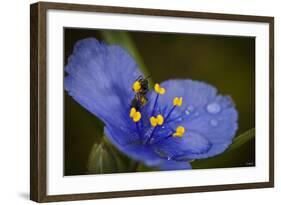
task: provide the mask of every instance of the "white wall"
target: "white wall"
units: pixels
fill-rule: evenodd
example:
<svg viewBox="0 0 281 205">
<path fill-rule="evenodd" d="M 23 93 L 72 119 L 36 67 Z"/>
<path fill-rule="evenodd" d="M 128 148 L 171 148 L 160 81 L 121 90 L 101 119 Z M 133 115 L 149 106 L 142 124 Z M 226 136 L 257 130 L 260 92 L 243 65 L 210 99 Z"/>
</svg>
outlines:
<svg viewBox="0 0 281 205">
<path fill-rule="evenodd" d="M 1 2 L 0 13 L 1 17 L 0 46 L 0 114 L 0 137 L 1 141 L 0 146 L 0 204 L 33 204 L 28 200 L 29 184 L 29 4 L 35 1 L 12 0 Z M 93 201 L 67 202 L 73 204 L 90 204 L 94 203 L 99 204 L 144 204 L 152 202 L 158 204 L 203 204 L 210 203 L 234 205 L 241 204 L 276 204 L 281 195 L 280 162 L 281 151 L 278 149 L 280 146 L 281 125 L 280 127 L 281 108 L 277 105 L 281 103 L 281 92 L 279 92 L 281 85 L 279 68 L 281 61 L 280 51 L 281 21 L 280 5 L 278 5 L 279 0 L 186 0 L 126 0 L 89 0 L 73 1 L 59 0 L 62 2 L 68 2 L 96 4 L 126 6 L 171 9 L 202 11 L 259 15 L 266 15 L 275 16 L 275 91 L 275 103 L 276 107 L 275 112 L 276 131 L 275 129 L 276 149 L 276 187 L 272 189 L 246 190 L 189 194 L 164 196 L 144 197 L 120 199 L 112 199 Z"/>
</svg>

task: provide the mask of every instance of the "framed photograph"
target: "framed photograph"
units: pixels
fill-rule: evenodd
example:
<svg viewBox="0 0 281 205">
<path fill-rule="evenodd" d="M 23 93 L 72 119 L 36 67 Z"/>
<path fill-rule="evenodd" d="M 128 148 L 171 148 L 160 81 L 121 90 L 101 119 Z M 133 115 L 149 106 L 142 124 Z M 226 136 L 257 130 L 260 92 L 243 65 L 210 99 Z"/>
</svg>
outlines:
<svg viewBox="0 0 281 205">
<path fill-rule="evenodd" d="M 35 201 L 42 202 L 185 193 L 271 187 L 274 186 L 274 23 L 274 17 L 162 10 L 39 2 L 31 5 L 30 27 L 31 51 L 31 137 L 30 198 Z"/>
</svg>

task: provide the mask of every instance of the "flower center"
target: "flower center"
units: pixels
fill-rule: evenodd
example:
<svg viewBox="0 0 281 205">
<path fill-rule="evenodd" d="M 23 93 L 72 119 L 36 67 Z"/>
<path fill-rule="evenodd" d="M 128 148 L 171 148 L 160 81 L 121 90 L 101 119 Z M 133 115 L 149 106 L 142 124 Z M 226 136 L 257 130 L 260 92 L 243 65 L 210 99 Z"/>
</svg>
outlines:
<svg viewBox="0 0 281 205">
<path fill-rule="evenodd" d="M 173 113 L 177 107 L 182 107 L 183 97 L 175 97 L 172 102 L 172 106 L 168 112 L 163 111 L 159 111 L 158 106 L 158 100 L 160 96 L 166 94 L 166 89 L 162 87 L 158 84 L 155 83 L 154 90 L 157 94 L 155 98 L 150 116 L 142 117 L 141 111 L 135 107 L 131 107 L 130 113 L 130 117 L 136 125 L 136 129 L 140 138 L 141 143 L 145 145 L 154 144 L 158 143 L 162 141 L 170 138 L 183 137 L 187 129 L 181 125 L 177 125 L 176 129 L 171 127 L 171 123 L 174 122 L 182 116 L 178 116 L 173 119 L 170 119 Z M 135 82 L 132 87 L 138 87 L 138 89 L 142 89 L 135 85 Z M 144 112 L 144 116 L 149 114 Z M 141 102 L 138 103 L 141 105 Z"/>
</svg>

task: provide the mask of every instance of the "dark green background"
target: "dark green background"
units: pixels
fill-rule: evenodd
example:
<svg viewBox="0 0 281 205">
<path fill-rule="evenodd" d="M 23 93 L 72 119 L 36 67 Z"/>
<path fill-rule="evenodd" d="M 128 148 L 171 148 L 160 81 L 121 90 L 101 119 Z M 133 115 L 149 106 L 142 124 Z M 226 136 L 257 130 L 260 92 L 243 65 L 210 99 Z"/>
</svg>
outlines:
<svg viewBox="0 0 281 205">
<path fill-rule="evenodd" d="M 219 93 L 231 96 L 235 102 L 239 115 L 239 127 L 237 135 L 241 134 L 251 128 L 255 127 L 255 38 L 249 37 L 239 37 L 190 34 L 136 32 L 126 32 L 126 35 L 130 37 L 136 48 L 144 64 L 155 82 L 161 82 L 168 79 L 177 78 L 188 78 L 203 81 L 211 84 L 218 88 Z M 90 150 L 94 142 L 100 141 L 103 129 L 103 124 L 96 118 L 72 99 L 65 92 L 64 105 L 64 137 L 65 175 L 87 174 L 87 163 Z M 206 166 L 205 168 L 226 167 L 255 166 L 255 141 L 253 138 L 251 141 L 243 145 L 235 155 L 229 156 L 221 156 L 209 159 L 219 163 L 213 163 L 211 167 Z M 68 56 L 72 53 L 73 47 L 78 40 L 89 37 L 94 37 L 100 40 L 104 40 L 104 33 L 109 32 L 118 35 L 124 34 L 124 31 L 115 31 L 95 30 L 64 28 L 64 61 L 66 66 Z M 193 168 L 199 168 L 198 163 L 194 163 Z"/>
</svg>

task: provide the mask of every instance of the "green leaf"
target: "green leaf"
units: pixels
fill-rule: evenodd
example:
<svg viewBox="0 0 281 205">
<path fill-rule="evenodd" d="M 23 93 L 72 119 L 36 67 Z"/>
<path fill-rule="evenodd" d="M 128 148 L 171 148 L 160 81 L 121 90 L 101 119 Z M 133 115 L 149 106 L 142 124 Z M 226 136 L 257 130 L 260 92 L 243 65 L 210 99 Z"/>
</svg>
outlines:
<svg viewBox="0 0 281 205">
<path fill-rule="evenodd" d="M 246 143 L 255 136 L 255 128 L 253 128 L 236 137 L 231 145 L 227 151 L 231 151 L 236 149 L 240 147 Z"/>
<path fill-rule="evenodd" d="M 122 158 L 120 155 L 116 150 L 112 148 L 112 146 L 105 141 L 101 141 L 103 142 L 93 144 L 89 157 L 88 162 L 87 168 L 89 174 L 99 174 L 112 173 L 123 172 L 127 170 L 128 166 L 125 161 L 124 162 Z"/>
<path fill-rule="evenodd" d="M 144 164 L 140 163 L 139 165 L 138 163 L 138 166 L 136 170 L 139 172 L 147 172 L 154 171 L 158 171 L 160 170 L 156 167 L 149 167 Z"/>
<path fill-rule="evenodd" d="M 233 141 L 233 142 L 227 150 L 223 153 L 217 156 L 210 158 L 199 160 L 195 160 L 191 162 L 193 169 L 211 168 L 230 167 L 232 166 L 235 156 L 239 156 L 240 152 L 244 145 L 252 140 L 255 136 L 255 128 L 253 128 L 236 137 Z M 246 161 L 243 165 L 242 163 L 241 166 L 245 166 Z"/>
<path fill-rule="evenodd" d="M 109 150 L 105 149 L 104 145 L 102 143 L 100 144 L 94 144 L 91 149 L 91 151 L 89 157 L 87 169 L 89 174 L 99 174 L 106 173 L 115 172 L 117 168 L 113 157 L 108 151 Z"/>
<path fill-rule="evenodd" d="M 145 76 L 149 76 L 150 73 L 149 72 L 145 65 L 143 60 L 137 49 L 137 48 L 133 40 L 128 32 L 116 31 L 101 31 L 102 38 L 108 43 L 111 44 L 117 44 L 122 46 L 127 49 L 127 50 L 133 57 L 137 63 L 140 69 L 143 73 Z"/>
<path fill-rule="evenodd" d="M 143 165 L 137 161 L 135 161 L 131 159 L 122 153 L 109 142 L 108 138 L 104 135 L 103 134 L 102 141 L 99 143 L 94 143 L 91 149 L 91 151 L 89 156 L 87 168 L 88 172 L 88 174 L 96 174 L 117 173 L 134 172 L 139 171 L 139 167 Z"/>
</svg>

